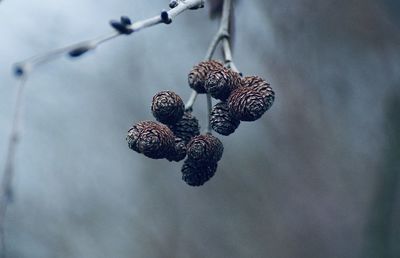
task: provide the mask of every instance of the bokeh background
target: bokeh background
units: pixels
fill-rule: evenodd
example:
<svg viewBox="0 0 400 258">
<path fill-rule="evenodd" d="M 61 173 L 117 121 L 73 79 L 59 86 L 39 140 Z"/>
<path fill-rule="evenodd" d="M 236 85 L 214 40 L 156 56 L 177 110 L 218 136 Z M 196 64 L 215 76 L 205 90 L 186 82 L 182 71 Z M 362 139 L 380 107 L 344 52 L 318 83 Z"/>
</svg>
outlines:
<svg viewBox="0 0 400 258">
<path fill-rule="evenodd" d="M 15 200 L 9 207 L 6 222 L 6 240 L 8 257 L 50 258 L 55 257 L 282 257 L 400 257 L 400 8 L 399 0 L 346 0 L 328 1 L 306 0 L 256 1 L 237 1 L 234 52 L 236 65 L 246 75 L 259 75 L 269 80 L 277 95 L 274 105 L 258 122 L 241 124 L 235 134 L 221 138 L 226 149 L 216 175 L 202 187 L 192 188 L 180 180 L 180 164 L 148 159 L 128 149 L 125 139 L 126 132 L 135 121 L 151 119 L 150 100 L 157 91 L 171 89 L 187 99 L 190 93 L 187 83 L 187 73 L 204 55 L 218 23 L 209 19 L 207 8 L 182 14 L 170 26 L 160 25 L 128 37 L 121 37 L 103 45 L 94 52 L 76 60 L 61 58 L 39 68 L 30 78 L 24 95 L 22 140 L 17 151 L 16 175 L 13 182 Z M 0 3 L 0 163 L 4 162 L 16 91 L 16 81 L 11 72 L 12 63 L 42 52 L 109 32 L 108 20 L 127 14 L 134 20 L 152 16 L 168 6 L 168 0 L 118 0 L 112 1 L 78 0 L 59 1 L 41 0 L 5 0 Z M 195 104 L 195 113 L 205 128 L 205 99 L 202 95 Z"/>
</svg>

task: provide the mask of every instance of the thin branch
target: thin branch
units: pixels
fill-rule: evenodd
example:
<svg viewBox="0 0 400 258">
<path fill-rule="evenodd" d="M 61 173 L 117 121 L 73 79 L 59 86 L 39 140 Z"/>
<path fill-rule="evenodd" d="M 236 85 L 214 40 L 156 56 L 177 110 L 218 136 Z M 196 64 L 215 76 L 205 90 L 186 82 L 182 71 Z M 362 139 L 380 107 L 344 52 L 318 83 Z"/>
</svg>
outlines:
<svg viewBox="0 0 400 258">
<path fill-rule="evenodd" d="M 219 28 L 212 41 L 211 42 L 206 55 L 205 60 L 210 60 L 212 57 L 218 45 L 221 41 L 222 39 L 225 43 L 225 41 L 229 43 L 230 39 L 229 28 L 229 24 L 232 8 L 232 0 L 224 0 L 221 19 Z M 212 100 L 210 94 L 207 94 L 207 104 L 208 116 L 207 133 L 211 133 L 212 131 L 210 120 L 212 108 Z M 231 58 L 232 60 L 232 56 L 231 54 Z"/>
<path fill-rule="evenodd" d="M 26 78 L 27 77 L 23 76 L 18 84 L 17 93 L 14 111 L 13 122 L 10 136 L 9 140 L 5 165 L 0 191 L 0 257 L 5 257 L 6 254 L 5 249 L 5 219 L 7 208 L 8 203 L 13 200 L 12 184 L 12 180 L 14 175 L 14 170 L 16 147 L 19 140 L 20 128 L 20 120 L 22 108 L 22 102 L 23 93 L 25 86 Z"/>
<path fill-rule="evenodd" d="M 195 9 L 204 6 L 204 0 L 179 0 L 176 6 L 168 11 L 162 11 L 159 15 L 143 20 L 137 21 L 131 24 L 129 18 L 125 17 L 121 17 L 121 22 L 113 21 L 110 22 L 111 26 L 116 30 L 104 36 L 97 37 L 93 39 L 80 42 L 39 55 L 20 62 L 15 65 L 15 72 L 18 77 L 31 71 L 36 67 L 64 54 L 69 54 L 70 57 L 77 57 L 94 49 L 105 42 L 122 35 L 129 35 L 135 32 L 137 32 L 145 28 L 151 27 L 161 23 L 169 24 L 176 16 L 189 9 Z"/>
<path fill-rule="evenodd" d="M 232 10 L 232 0 L 224 0 L 222 14 L 219 28 L 217 32 L 214 36 L 210 43 L 205 56 L 204 61 L 208 61 L 212 59 L 216 49 L 221 41 L 227 42 L 227 47 L 223 46 L 225 61 L 226 66 L 234 70 L 234 71 L 238 71 L 232 60 L 232 56 L 230 44 L 230 40 L 229 27 L 230 17 Z M 211 133 L 210 119 L 212 107 L 212 100 L 210 95 L 206 94 L 207 101 L 208 119 L 207 133 Z M 196 99 L 198 93 L 193 90 L 191 96 L 185 106 L 187 110 L 191 110 L 194 103 Z M 226 57 L 229 56 L 229 59 Z"/>
<path fill-rule="evenodd" d="M 207 133 L 211 134 L 212 132 L 212 128 L 210 120 L 211 119 L 212 105 L 212 99 L 210 94 L 208 93 L 206 94 L 207 106 L 207 128 L 206 133 Z"/>
<path fill-rule="evenodd" d="M 226 38 L 222 39 L 222 45 L 225 62 L 225 65 L 229 68 L 238 73 L 240 73 L 235 64 L 233 61 L 231 46 L 230 41 L 227 39 L 229 38 Z"/>
<path fill-rule="evenodd" d="M 185 105 L 185 110 L 188 111 L 192 111 L 193 105 L 195 102 L 197 98 L 198 94 L 195 90 L 193 90 L 190 97 L 189 98 Z"/>
</svg>

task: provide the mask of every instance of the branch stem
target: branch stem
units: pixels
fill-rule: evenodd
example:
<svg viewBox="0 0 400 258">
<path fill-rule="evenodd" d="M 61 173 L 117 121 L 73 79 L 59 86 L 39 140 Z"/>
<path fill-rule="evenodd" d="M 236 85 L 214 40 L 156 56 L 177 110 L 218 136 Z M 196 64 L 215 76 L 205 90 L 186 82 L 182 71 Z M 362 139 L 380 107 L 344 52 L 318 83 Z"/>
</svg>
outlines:
<svg viewBox="0 0 400 258">
<path fill-rule="evenodd" d="M 232 0 L 224 0 L 219 29 L 213 38 L 206 53 L 205 60 L 210 60 L 214 54 L 217 47 L 221 40 L 225 41 L 229 43 L 230 39 L 229 28 L 230 24 L 229 24 L 232 8 Z M 206 99 L 207 97 L 207 109 L 208 113 L 207 120 L 208 121 L 207 126 L 207 133 L 211 133 L 212 129 L 210 121 L 212 108 L 212 100 L 210 94 L 207 94 Z M 232 55 L 230 52 L 230 56 L 232 60 Z M 230 46 L 229 49 L 230 51 Z"/>
<path fill-rule="evenodd" d="M 85 48 L 87 52 L 96 48 L 100 45 L 110 40 L 122 35 L 128 35 L 116 31 L 109 33 L 109 34 L 92 39 L 80 42 L 64 47 L 53 50 L 37 56 L 32 57 L 23 61 L 17 63 L 16 66 L 23 73 L 27 72 L 26 67 L 31 68 L 27 71 L 31 71 L 35 68 L 40 65 L 48 62 L 62 55 L 70 52 L 79 48 Z M 203 6 L 205 0 L 181 0 L 176 7 L 166 12 L 171 21 L 177 16 L 183 12 L 189 9 L 196 7 Z M 128 25 L 125 27 L 133 32 L 137 32 L 145 28 L 154 26 L 164 22 L 160 15 L 158 15 L 153 17 L 135 22 L 130 25 Z"/>
<path fill-rule="evenodd" d="M 233 63 L 233 58 L 230 41 L 229 42 L 228 38 L 224 38 L 223 40 L 222 38 L 222 45 L 225 62 L 225 65 L 229 68 L 233 70 L 235 72 L 239 73 L 239 71 L 236 66 L 234 62 Z"/>
<path fill-rule="evenodd" d="M 190 97 L 189 98 L 185 105 L 185 110 L 188 111 L 192 111 L 193 105 L 195 102 L 197 98 L 198 94 L 195 90 L 193 90 Z"/>
<path fill-rule="evenodd" d="M 19 82 L 17 90 L 17 94 L 16 98 L 14 111 L 13 122 L 8 144 L 7 153 L 5 164 L 4 171 L 1 183 L 0 194 L 0 257 L 6 257 L 5 242 L 5 219 L 7 208 L 8 203 L 13 200 L 12 181 L 14 174 L 14 169 L 16 148 L 19 140 L 20 132 L 20 123 L 21 117 L 23 92 L 25 87 L 26 78 L 24 75 Z"/>
<path fill-rule="evenodd" d="M 223 49 L 224 53 L 225 65 L 230 68 L 237 72 L 238 71 L 232 60 L 232 54 L 230 44 L 230 35 L 229 30 L 230 22 L 230 18 L 232 14 L 232 0 L 224 0 L 222 13 L 219 28 L 217 32 L 212 39 L 210 43 L 203 61 L 208 61 L 212 59 L 216 49 L 221 41 L 223 41 Z M 206 94 L 208 115 L 207 117 L 208 123 L 206 133 L 211 133 L 212 129 L 211 127 L 210 120 L 212 108 L 212 100 L 210 94 Z M 192 110 L 192 107 L 196 99 L 198 93 L 193 90 L 191 96 L 185 106 L 187 110 Z"/>
</svg>

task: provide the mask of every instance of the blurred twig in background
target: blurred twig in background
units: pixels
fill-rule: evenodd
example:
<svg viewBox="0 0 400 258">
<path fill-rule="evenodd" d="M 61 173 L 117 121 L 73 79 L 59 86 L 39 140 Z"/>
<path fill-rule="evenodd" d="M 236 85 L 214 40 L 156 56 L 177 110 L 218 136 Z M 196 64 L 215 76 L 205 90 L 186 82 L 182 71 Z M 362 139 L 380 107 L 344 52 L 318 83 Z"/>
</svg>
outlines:
<svg viewBox="0 0 400 258">
<path fill-rule="evenodd" d="M 4 225 L 5 217 L 8 203 L 12 200 L 13 196 L 12 187 L 12 181 L 14 169 L 16 147 L 19 140 L 19 134 L 20 130 L 19 126 L 22 106 L 22 99 L 26 78 L 27 77 L 23 76 L 18 86 L 13 121 L 11 134 L 9 138 L 6 160 L 3 176 L 1 183 L 0 196 L 0 256 L 5 258 L 5 248 Z"/>
</svg>

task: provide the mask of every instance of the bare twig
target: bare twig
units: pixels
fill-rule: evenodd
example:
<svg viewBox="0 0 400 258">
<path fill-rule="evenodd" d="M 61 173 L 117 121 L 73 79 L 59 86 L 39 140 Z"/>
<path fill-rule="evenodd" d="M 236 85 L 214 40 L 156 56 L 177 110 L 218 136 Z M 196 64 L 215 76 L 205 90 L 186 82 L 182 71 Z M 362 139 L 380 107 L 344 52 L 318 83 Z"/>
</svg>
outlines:
<svg viewBox="0 0 400 258">
<path fill-rule="evenodd" d="M 230 39 L 229 28 L 229 23 L 232 10 L 232 0 L 224 0 L 221 19 L 219 27 L 217 32 L 212 39 L 208 47 L 206 55 L 204 58 L 204 61 L 209 61 L 214 55 L 215 51 L 222 39 L 226 39 L 229 43 Z M 185 106 L 186 110 L 191 110 L 195 101 L 197 96 L 197 93 L 194 89 L 188 101 Z M 211 96 L 207 94 L 208 117 L 208 121 L 210 121 L 211 109 L 210 105 L 212 105 Z M 211 127 L 209 123 L 207 127 L 207 132 L 210 133 L 211 131 Z M 231 61 L 228 63 L 232 63 L 232 54 L 230 58 Z"/>
<path fill-rule="evenodd" d="M 231 45 L 230 41 L 227 38 L 223 38 L 222 41 L 223 52 L 225 61 L 225 65 L 229 68 L 238 73 L 239 73 L 239 71 L 233 61 L 232 53 L 231 49 Z"/>
<path fill-rule="evenodd" d="M 188 111 L 192 111 L 193 105 L 195 102 L 197 98 L 198 94 L 195 90 L 193 90 L 188 100 L 185 105 L 185 110 Z"/>
<path fill-rule="evenodd" d="M 218 45 L 221 41 L 226 42 L 223 46 L 224 53 L 225 63 L 228 67 L 233 69 L 237 72 L 237 69 L 232 60 L 232 54 L 230 46 L 230 42 L 229 25 L 230 17 L 232 14 L 232 0 L 225 0 L 222 9 L 222 14 L 220 23 L 219 28 L 217 32 L 211 41 L 204 59 L 205 61 L 211 60 Z M 207 133 L 211 133 L 211 126 L 210 121 L 212 106 L 212 102 L 210 94 L 207 94 Z"/>
<path fill-rule="evenodd" d="M 26 78 L 27 77 L 23 76 L 20 81 L 17 90 L 17 95 L 15 105 L 12 128 L 9 140 L 6 159 L 5 164 L 4 172 L 1 184 L 0 195 L 0 257 L 4 258 L 6 254 L 5 249 L 5 235 L 4 222 L 8 204 L 12 199 L 13 192 L 12 191 L 12 181 L 14 168 L 15 158 L 16 146 L 19 140 L 19 135 L 20 131 L 19 126 L 21 113 L 22 103 L 23 91 L 25 87 Z"/>
<path fill-rule="evenodd" d="M 111 21 L 111 26 L 116 30 L 111 33 L 89 40 L 84 41 L 77 43 L 42 54 L 17 63 L 15 70 L 17 76 L 27 73 L 39 65 L 47 62 L 57 57 L 67 53 L 72 57 L 76 57 L 96 48 L 103 43 L 122 35 L 128 35 L 146 28 L 162 23 L 170 24 L 174 18 L 183 12 L 189 9 L 193 9 L 204 6 L 204 0 L 180 0 L 175 7 L 168 11 L 162 11 L 159 15 L 143 20 L 137 21 L 131 24 L 129 18 L 125 17 L 121 17 L 121 22 Z"/>
<path fill-rule="evenodd" d="M 229 27 L 230 17 L 232 10 L 232 0 L 224 0 L 222 14 L 219 28 L 217 32 L 210 43 L 206 54 L 204 60 L 206 61 L 211 60 L 219 43 L 223 40 L 223 48 L 225 63 L 226 66 L 237 72 L 239 72 L 233 62 L 232 54 L 230 44 L 230 40 Z M 207 101 L 208 119 L 207 128 L 206 132 L 210 134 L 212 130 L 210 122 L 210 119 L 212 107 L 212 100 L 210 94 L 206 94 Z M 191 110 L 197 96 L 197 92 L 193 90 L 191 96 L 185 106 L 187 110 Z"/>
</svg>

